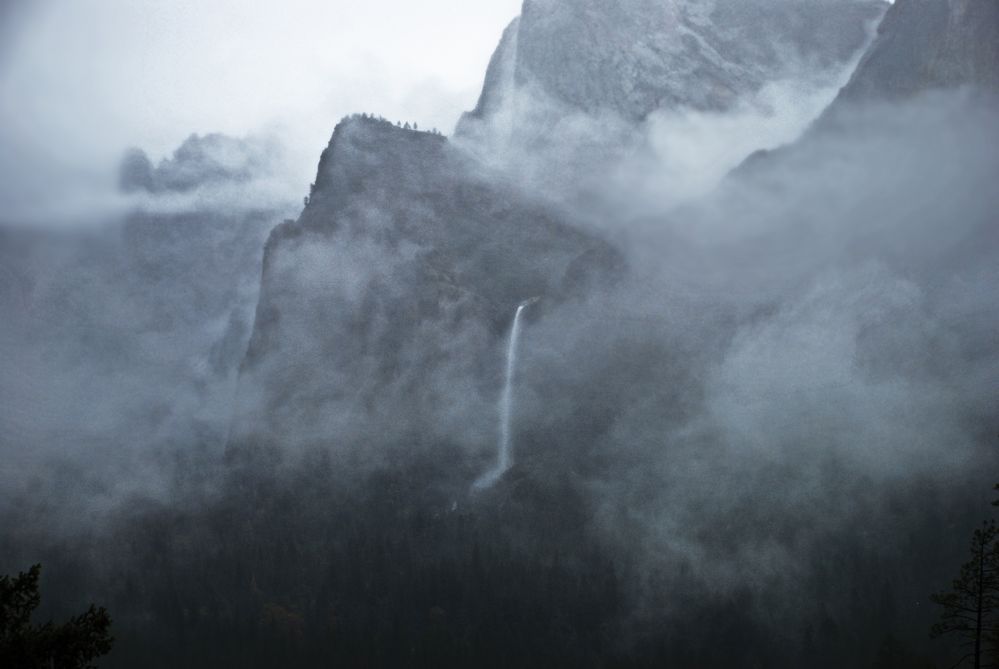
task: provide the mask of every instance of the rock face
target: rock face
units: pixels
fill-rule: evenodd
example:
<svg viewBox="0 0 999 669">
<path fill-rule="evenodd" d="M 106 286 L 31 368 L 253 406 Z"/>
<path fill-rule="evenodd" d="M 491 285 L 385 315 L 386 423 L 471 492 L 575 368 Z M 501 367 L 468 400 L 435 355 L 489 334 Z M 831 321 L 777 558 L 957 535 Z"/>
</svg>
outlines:
<svg viewBox="0 0 999 669">
<path fill-rule="evenodd" d="M 634 127 L 662 107 L 725 111 L 767 84 L 800 70 L 812 72 L 850 62 L 887 6 L 876 0 L 721 0 L 525 0 L 522 16 L 509 25 L 491 62 L 479 106 L 462 119 L 457 144 L 435 134 L 412 131 L 363 116 L 342 121 L 323 154 L 307 206 L 298 219 L 276 227 L 267 243 L 254 329 L 243 365 L 236 442 L 273 437 L 285 442 L 364 442 L 377 425 L 379 442 L 449 438 L 473 443 L 490 432 L 505 333 L 518 303 L 538 295 L 548 304 L 574 299 L 612 281 L 624 271 L 621 255 L 608 243 L 584 231 L 561 210 L 526 193 L 515 177 L 485 167 L 465 149 L 482 127 L 509 122 L 525 99 L 547 101 L 543 116 L 579 113 L 594 118 L 612 117 Z M 890 91 L 913 87 L 914 78 L 989 81 L 994 43 L 982 39 L 995 15 L 993 3 L 898 0 L 851 86 Z M 932 44 L 925 57 L 934 67 L 902 72 L 921 43 Z M 552 162 L 532 144 L 541 167 L 557 174 L 572 173 L 572 167 Z M 162 166 L 151 173 L 135 160 L 139 182 L 163 182 Z M 558 148 L 559 155 L 594 153 L 586 144 Z M 555 133 L 546 140 L 557 145 L 566 136 Z M 961 47 L 961 33 L 978 46 Z"/>
<path fill-rule="evenodd" d="M 568 0 L 525 0 L 521 16 L 509 26 L 492 60 L 478 106 L 461 120 L 458 133 L 474 133 L 476 123 L 495 118 L 501 109 L 525 92 L 570 110 L 597 115 L 610 113 L 636 123 L 657 109 L 686 107 L 698 110 L 725 110 L 771 81 L 789 76 L 804 65 L 813 70 L 845 64 L 867 42 L 869 26 L 880 17 L 887 5 L 879 0 L 834 0 L 823 2 L 802 2 L 798 0 Z"/>
<path fill-rule="evenodd" d="M 634 166 L 651 158 L 678 178 L 659 179 L 668 186 L 656 198 L 677 199 L 700 183 L 699 168 L 684 163 L 694 155 L 678 149 L 663 157 L 671 144 L 686 142 L 684 129 L 675 122 L 678 115 L 700 114 L 705 127 L 727 113 L 740 113 L 758 120 L 760 128 L 729 138 L 719 134 L 733 129 L 719 122 L 706 140 L 720 146 L 742 146 L 747 136 L 794 135 L 832 99 L 872 35 L 888 3 L 877 0 L 525 0 L 521 16 L 509 25 L 492 59 L 477 107 L 461 117 L 455 134 L 458 144 L 481 159 L 517 172 L 523 183 L 588 210 L 601 207 L 593 195 L 606 189 L 608 175 L 651 171 L 651 166 Z M 625 178 L 623 189 L 644 190 L 639 179 Z M 806 120 L 778 118 L 791 107 Z M 729 159 L 732 167 L 744 156 Z"/>
<path fill-rule="evenodd" d="M 191 135 L 170 157 L 154 167 L 146 154 L 138 149 L 130 149 L 123 158 L 119 171 L 119 181 L 121 189 L 126 192 L 146 192 L 154 193 L 191 191 L 203 186 L 219 186 L 243 183 L 264 177 L 280 149 L 275 143 L 264 140 L 239 139 L 215 133 L 203 136 Z"/>
<path fill-rule="evenodd" d="M 260 394 L 245 409 L 239 432 L 257 434 L 291 424 L 304 431 L 311 425 L 326 439 L 344 439 L 377 425 L 382 434 L 419 431 L 421 426 L 448 426 L 454 387 L 468 385 L 461 394 L 467 405 L 454 420 L 465 422 L 483 392 L 491 405 L 494 357 L 518 302 L 538 295 L 553 302 L 578 296 L 596 276 L 605 281 L 618 270 L 618 255 L 609 245 L 566 224 L 556 210 L 522 195 L 494 174 L 485 173 L 439 135 L 400 129 L 385 121 L 355 117 L 340 123 L 322 157 L 310 200 L 299 219 L 275 228 L 266 246 L 261 292 L 252 339 L 243 370 L 244 386 Z M 322 421 L 328 416 L 338 417 L 335 426 Z M 256 418 L 266 415 L 266 427 Z"/>
<path fill-rule="evenodd" d="M 845 112 L 847 125 L 857 120 L 850 117 L 849 108 L 871 102 L 902 102 L 922 92 L 966 87 L 999 93 L 999 2 L 971 0 L 896 0 L 879 24 L 876 37 L 864 54 L 848 82 L 805 135 L 806 142 L 831 130 L 842 131 L 841 115 Z M 750 155 L 731 175 L 737 178 L 749 177 L 777 162 L 796 146 L 791 144 L 773 151 L 759 150 Z"/>
<path fill-rule="evenodd" d="M 878 30 L 878 35 L 840 96 L 841 101 L 903 98 L 927 89 L 971 85 L 999 92 L 999 4 L 993 0 L 897 0 L 886 15 Z"/>
<path fill-rule="evenodd" d="M 272 434 L 285 441 L 363 441 L 377 425 L 383 442 L 436 431 L 451 435 L 477 424 L 489 432 L 505 333 L 518 302 L 542 295 L 542 306 L 582 296 L 624 272 L 616 249 L 568 221 L 566 213 L 525 193 L 523 174 L 506 175 L 482 166 L 483 150 L 467 151 L 483 128 L 521 122 L 557 152 L 557 163 L 534 142 L 529 143 L 532 163 L 541 163 L 555 182 L 550 197 L 580 189 L 579 173 L 599 177 L 611 154 L 629 142 L 628 132 L 662 107 L 724 111 L 781 76 L 845 66 L 864 44 L 885 6 L 880 0 L 779 0 L 525 0 L 522 15 L 510 25 L 492 59 L 478 106 L 461 120 L 456 144 L 436 135 L 401 129 L 383 121 L 358 116 L 340 123 L 322 157 L 309 201 L 299 220 L 277 227 L 267 243 L 256 323 L 242 371 L 237 441 Z M 613 119 L 595 138 L 585 126 L 579 133 L 545 133 L 545 129 L 574 114 Z M 454 388 L 461 388 L 460 409 L 455 410 Z"/>
</svg>

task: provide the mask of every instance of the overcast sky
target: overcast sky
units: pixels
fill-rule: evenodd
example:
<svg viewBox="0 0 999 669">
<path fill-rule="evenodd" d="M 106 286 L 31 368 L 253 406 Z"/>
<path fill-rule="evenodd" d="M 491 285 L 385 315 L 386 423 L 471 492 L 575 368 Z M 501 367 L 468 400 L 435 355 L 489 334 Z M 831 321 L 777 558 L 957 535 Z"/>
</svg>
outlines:
<svg viewBox="0 0 999 669">
<path fill-rule="evenodd" d="M 239 135 L 277 124 L 290 128 L 300 141 L 314 144 L 317 159 L 337 119 L 348 113 L 367 111 L 450 132 L 461 111 L 474 106 L 489 58 L 506 24 L 519 12 L 520 0 L 427 0 L 417 3 L 404 0 L 48 0 L 38 1 L 0 0 L 4 7 L 0 37 L 0 121 L 5 125 L 0 139 L 34 161 L 46 158 L 75 163 L 89 155 L 103 161 L 129 144 L 145 147 L 155 159 L 171 150 L 190 133 L 219 131 Z"/>
</svg>

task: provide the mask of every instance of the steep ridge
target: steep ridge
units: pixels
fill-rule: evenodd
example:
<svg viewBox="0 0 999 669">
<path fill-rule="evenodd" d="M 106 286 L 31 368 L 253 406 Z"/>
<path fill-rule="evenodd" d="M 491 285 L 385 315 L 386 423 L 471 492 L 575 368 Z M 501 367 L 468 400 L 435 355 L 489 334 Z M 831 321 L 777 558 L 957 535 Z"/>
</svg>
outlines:
<svg viewBox="0 0 999 669">
<path fill-rule="evenodd" d="M 897 0 L 886 13 L 878 27 L 877 36 L 865 52 L 848 82 L 802 138 L 807 142 L 830 130 L 844 130 L 839 127 L 841 118 L 857 120 L 851 111 L 870 103 L 903 103 L 922 93 L 953 90 L 964 87 L 977 92 L 999 93 L 999 2 L 971 0 Z M 753 153 L 732 173 L 734 177 L 748 176 L 794 149 L 794 144 L 774 150 L 760 150 Z"/>
<path fill-rule="evenodd" d="M 863 58 L 850 81 L 840 94 L 840 101 L 903 98 L 928 89 L 970 85 L 999 92 L 999 3 L 992 0 L 897 0 L 880 24 L 877 37 Z"/>
<path fill-rule="evenodd" d="M 448 424 L 439 414 L 454 410 L 441 400 L 453 384 L 470 384 L 468 402 L 473 407 L 479 392 L 489 393 L 497 370 L 489 353 L 500 344 L 514 306 L 535 295 L 556 302 L 584 293 L 597 276 L 603 283 L 621 271 L 619 255 L 608 244 L 569 226 L 555 209 L 524 196 L 497 175 L 484 172 L 439 135 L 398 128 L 384 121 L 354 116 L 339 123 L 322 157 L 311 197 L 299 220 L 275 228 L 266 245 L 260 299 L 252 338 L 243 368 L 243 386 L 254 388 L 259 402 L 245 405 L 238 432 L 256 434 L 289 422 L 307 432 L 311 424 L 324 439 L 347 439 L 377 424 L 382 432 L 417 430 L 422 426 Z M 331 415 L 349 418 L 350 425 L 323 423 Z M 370 416 L 375 406 L 393 415 Z M 262 414 L 273 424 L 269 427 L 254 418 Z"/>
</svg>

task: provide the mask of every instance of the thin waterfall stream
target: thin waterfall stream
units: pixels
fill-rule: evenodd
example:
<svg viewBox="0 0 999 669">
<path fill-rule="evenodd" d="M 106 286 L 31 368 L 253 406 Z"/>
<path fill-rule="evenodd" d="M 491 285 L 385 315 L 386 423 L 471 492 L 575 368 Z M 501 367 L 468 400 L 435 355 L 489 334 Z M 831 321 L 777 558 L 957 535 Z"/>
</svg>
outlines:
<svg viewBox="0 0 999 669">
<path fill-rule="evenodd" d="M 499 435 L 497 447 L 497 461 L 495 466 L 476 481 L 473 486 L 477 490 L 488 488 L 495 484 L 504 473 L 510 469 L 513 457 L 512 428 L 515 405 L 515 381 L 523 312 L 539 298 L 533 298 L 520 304 L 516 311 L 511 328 L 507 350 L 504 386 L 499 402 Z"/>
</svg>

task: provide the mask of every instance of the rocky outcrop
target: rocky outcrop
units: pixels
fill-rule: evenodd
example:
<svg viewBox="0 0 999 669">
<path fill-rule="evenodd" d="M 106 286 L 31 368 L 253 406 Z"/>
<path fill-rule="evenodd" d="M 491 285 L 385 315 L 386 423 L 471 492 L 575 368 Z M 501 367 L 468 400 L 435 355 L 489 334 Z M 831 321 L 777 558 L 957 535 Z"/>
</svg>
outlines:
<svg viewBox="0 0 999 669">
<path fill-rule="evenodd" d="M 485 172 L 439 135 L 402 129 L 384 121 L 353 116 L 339 124 L 322 158 L 309 202 L 299 219 L 276 227 L 266 245 L 261 291 L 252 338 L 243 369 L 244 386 L 257 395 L 245 406 L 239 432 L 255 434 L 293 425 L 301 431 L 312 427 L 325 438 L 350 439 L 350 433 L 373 429 L 392 433 L 448 424 L 444 389 L 467 384 L 468 414 L 472 414 L 478 392 L 491 396 L 495 370 L 491 353 L 500 343 L 516 304 L 535 295 L 554 303 L 584 293 L 592 281 L 607 281 L 621 269 L 617 253 L 606 243 L 567 224 L 556 209 L 522 194 L 497 174 Z M 350 423 L 323 424 L 329 415 Z"/>
</svg>

